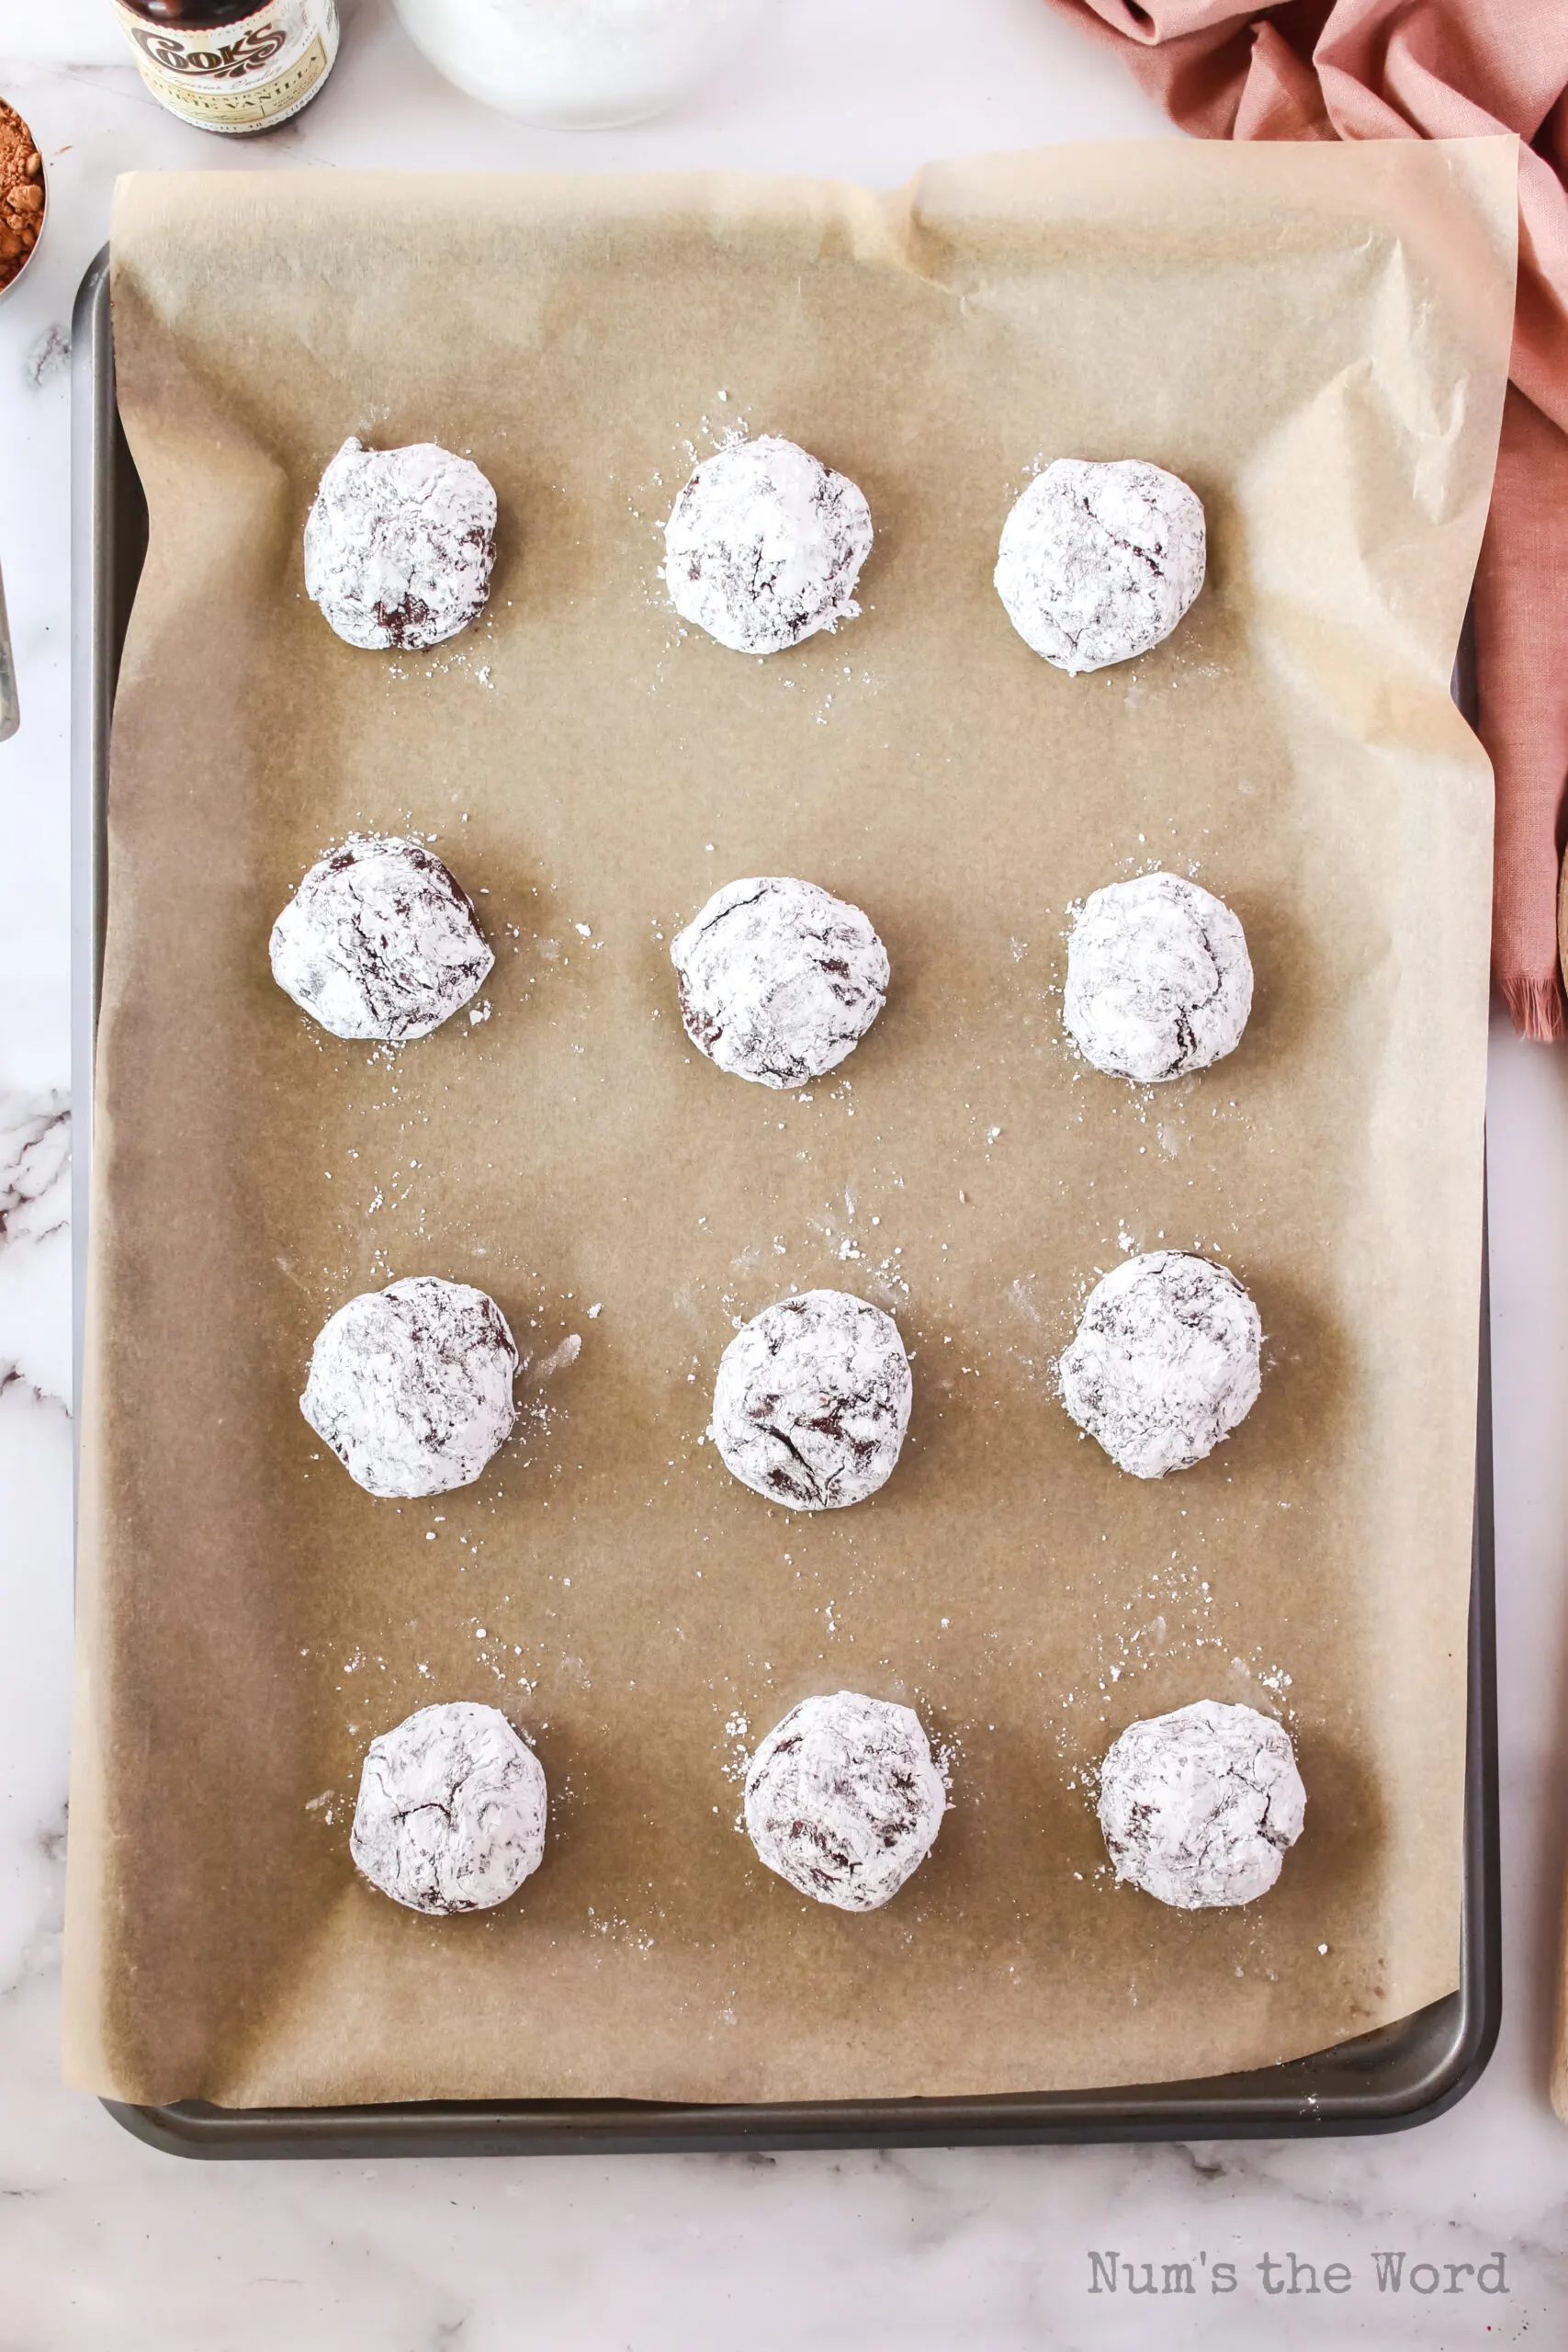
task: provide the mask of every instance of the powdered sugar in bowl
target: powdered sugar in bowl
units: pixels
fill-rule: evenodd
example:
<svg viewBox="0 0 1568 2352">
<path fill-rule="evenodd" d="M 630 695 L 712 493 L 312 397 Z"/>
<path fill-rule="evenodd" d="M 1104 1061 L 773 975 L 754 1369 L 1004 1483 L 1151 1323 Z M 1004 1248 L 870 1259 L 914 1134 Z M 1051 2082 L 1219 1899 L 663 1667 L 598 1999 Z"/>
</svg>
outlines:
<svg viewBox="0 0 1568 2352">
<path fill-rule="evenodd" d="M 774 5 L 774 0 L 394 0 L 399 15 L 416 45 L 445 77 L 478 100 L 536 126 L 583 130 L 615 127 L 648 119 L 671 107 L 716 72 Z"/>
</svg>

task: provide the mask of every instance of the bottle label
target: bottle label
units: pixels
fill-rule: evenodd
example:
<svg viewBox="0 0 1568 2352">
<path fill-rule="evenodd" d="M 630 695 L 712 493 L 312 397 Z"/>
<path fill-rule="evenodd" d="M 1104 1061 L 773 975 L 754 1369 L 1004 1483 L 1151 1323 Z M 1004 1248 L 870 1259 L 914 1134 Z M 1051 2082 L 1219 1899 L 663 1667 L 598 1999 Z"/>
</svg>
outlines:
<svg viewBox="0 0 1568 2352">
<path fill-rule="evenodd" d="M 241 133 L 268 129 L 304 107 L 331 69 L 339 43 L 335 0 L 269 0 L 252 15 L 230 26 L 200 30 L 151 25 L 117 1 L 118 11 L 130 40 L 143 82 L 157 99 L 176 116 L 217 132 Z"/>
</svg>

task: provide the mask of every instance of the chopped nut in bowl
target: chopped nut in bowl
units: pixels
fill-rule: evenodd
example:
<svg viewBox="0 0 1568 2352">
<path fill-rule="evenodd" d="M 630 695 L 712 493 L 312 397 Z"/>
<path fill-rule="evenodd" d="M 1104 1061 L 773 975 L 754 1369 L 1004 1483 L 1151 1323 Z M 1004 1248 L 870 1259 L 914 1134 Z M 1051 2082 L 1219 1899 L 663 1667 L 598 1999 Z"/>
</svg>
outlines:
<svg viewBox="0 0 1568 2352">
<path fill-rule="evenodd" d="M 42 230 L 47 202 L 45 173 L 41 158 L 26 121 L 0 99 L 0 300 L 17 284 L 37 247 Z"/>
</svg>

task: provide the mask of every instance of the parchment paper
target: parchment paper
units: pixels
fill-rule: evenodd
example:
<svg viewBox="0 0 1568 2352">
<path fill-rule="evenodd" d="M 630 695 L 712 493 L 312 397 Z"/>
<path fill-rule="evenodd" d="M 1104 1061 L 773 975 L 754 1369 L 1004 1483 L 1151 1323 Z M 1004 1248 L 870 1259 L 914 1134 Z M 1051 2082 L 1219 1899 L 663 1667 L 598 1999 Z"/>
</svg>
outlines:
<svg viewBox="0 0 1568 2352">
<path fill-rule="evenodd" d="M 96 2091 L 238 2104 L 557 2094 L 707 2099 L 974 2093 L 1198 2075 L 1291 2057 L 1411 2012 L 1457 1983 L 1490 831 L 1488 771 L 1447 689 L 1484 509 L 1510 338 L 1513 143 L 1106 146 L 931 168 L 900 196 L 768 180 L 165 175 L 122 183 L 114 224 L 119 395 L 152 523 L 117 710 L 98 1108 L 69 1955 L 69 2069 Z M 425 1270 L 491 1289 L 536 1360 L 527 1429 L 474 1489 L 426 1504 L 375 1502 L 323 1454 L 296 1405 L 316 1329 L 352 1293 Z M 693 458 L 735 425 L 791 435 L 863 484 L 878 527 L 859 622 L 762 664 L 679 632 L 658 584 L 659 528 Z M 736 1322 L 789 1289 L 831 1283 L 889 1305 L 915 1354 L 916 1413 L 898 1475 L 871 1505 L 812 1519 L 773 1510 L 728 1478 L 704 1435 L 715 1363 Z M 323 1037 L 270 982 L 267 929 L 309 862 L 354 826 L 425 831 L 477 898 L 499 958 L 485 1009 L 391 1059 Z M 1142 662 L 1072 680 L 1027 651 L 988 584 L 1001 520 L 1036 463 L 1057 454 L 1153 457 L 1199 489 L 1211 524 L 1210 584 L 1178 635 Z M 1262 1401 L 1208 1464 L 1157 1485 L 1126 1479 L 1065 1418 L 1049 1376 L 1087 1285 L 1125 1249 L 1165 1242 L 1231 1262 L 1258 1296 L 1270 1341 Z M 723 1078 L 683 1041 L 667 942 L 719 883 L 760 871 L 804 874 L 866 907 L 892 955 L 888 1010 L 838 1080 L 787 1098 Z M 1277 1891 L 1244 1913 L 1179 1916 L 1110 1883 L 1088 1777 L 1126 1722 L 1208 1693 L 1280 1712 L 1296 1735 L 1311 1804 Z M 811 1906 L 761 1868 L 737 1827 L 741 1758 L 798 1697 L 843 1686 L 910 1701 L 952 1757 L 953 1807 L 928 1865 L 874 1917 Z M 302 595 L 300 529 L 321 468 L 347 434 L 470 450 L 499 489 L 502 548 L 488 619 L 431 656 L 373 656 L 341 645 Z M 417 1705 L 463 1695 L 501 1703 L 536 1739 L 554 1793 L 547 1861 L 514 1904 L 446 1923 L 399 1911 L 355 1878 L 346 1833 L 366 1744 Z M 1244 1046 L 1213 1073 L 1145 1094 L 1078 1066 L 1058 1019 L 1068 903 L 1151 863 L 1196 872 L 1244 917 L 1258 981 Z"/>
</svg>

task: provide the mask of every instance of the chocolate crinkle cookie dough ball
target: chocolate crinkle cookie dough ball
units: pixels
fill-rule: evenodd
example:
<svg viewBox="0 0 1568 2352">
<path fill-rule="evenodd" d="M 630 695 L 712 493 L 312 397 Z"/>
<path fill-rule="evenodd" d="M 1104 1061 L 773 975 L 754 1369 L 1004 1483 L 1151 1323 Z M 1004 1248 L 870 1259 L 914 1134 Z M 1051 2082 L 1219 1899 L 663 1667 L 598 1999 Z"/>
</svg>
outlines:
<svg viewBox="0 0 1568 2352">
<path fill-rule="evenodd" d="M 664 579 L 676 610 L 732 650 L 760 655 L 778 652 L 860 613 L 852 594 L 874 536 L 867 501 L 855 484 L 785 438 L 768 436 L 730 442 L 697 467 L 681 492 L 667 525 Z"/>
<path fill-rule="evenodd" d="M 373 451 L 351 435 L 326 468 L 304 530 L 306 591 L 339 637 L 361 650 L 428 649 L 453 637 L 477 616 L 487 602 L 495 552 L 497 502 L 494 488 L 477 466 L 431 442 Z"/>
<path fill-rule="evenodd" d="M 1087 1061 L 1101 1071 L 1147 1084 L 1166 1081 L 1206 1068 L 1235 1049 L 1245 1031 L 1252 1002 L 1253 973 L 1241 922 L 1224 902 L 1189 879 L 1159 871 L 1097 889 L 1084 902 L 1068 938 L 1064 1023 Z"/>
<path fill-rule="evenodd" d="M 733 881 L 716 893 L 671 944 L 683 1025 L 694 1045 L 724 1070 L 776 1090 L 797 1087 L 824 1075 L 848 1057 L 884 1008 L 890 974 L 886 952 L 864 912 L 813 884 L 785 876 Z"/>
<path fill-rule="evenodd" d="M 790 1712 L 761 1742 L 747 1770 L 744 1802 L 745 1825 L 761 1860 L 801 1893 L 840 1910 L 869 1913 L 888 1902 L 919 1865 L 934 1843 L 947 1803 L 947 1790 L 918 1717 L 908 1707 L 845 1691 L 806 1700 Z"/>
<path fill-rule="evenodd" d="M 501 1713 L 490 1705 L 460 1702 L 426 1707 L 372 1741 L 365 1761 L 351 1836 L 352 1859 L 366 1878 L 390 1899 L 424 1914 L 447 1915 L 493 1907 L 513 1896 L 541 1862 L 546 1838 L 547 1787 L 539 1759 Z"/>
<path fill-rule="evenodd" d="M 1205 524 L 1201 502 L 1185 483 L 1158 467 L 1137 459 L 1094 462 L 1060 458 L 1048 465 L 1018 499 L 1002 531 L 994 582 L 1015 628 L 1034 651 L 1069 673 L 1091 671 L 1142 655 L 1170 635 L 1201 591 L 1205 570 Z"/>
<path fill-rule="evenodd" d="M 416 1498 L 447 1492 L 473 1483 L 510 1434 L 515 1419 L 512 1384 L 520 1361 L 512 1333 L 495 1301 L 477 1287 L 420 1275 L 353 1298 L 329 1319 L 317 1338 L 300 1405 L 303 1416 L 364 1489 L 378 1498 Z"/>
<path fill-rule="evenodd" d="M 1056 1364 L 1060 1394 L 1068 1412 L 1122 1469 L 1145 1479 L 1188 1468 L 1205 1458 L 1244 1419 L 1259 1395 L 1262 1333 L 1258 1310 L 1230 1270 L 1192 1255 L 1157 1250 L 1129 1259 L 1108 1272 L 1088 1296 L 1075 1338 Z"/>
<path fill-rule="evenodd" d="M 741 1329 L 724 1351 L 716 1381 L 710 1434 L 731 1475 L 752 1490 L 792 1510 L 818 1510 L 846 1507 L 868 1498 L 886 1483 L 897 1464 L 910 1415 L 913 1376 L 897 1326 L 883 1310 L 847 1293 L 819 1289 L 771 1305 Z"/>
<path fill-rule="evenodd" d="M 1163 1903 L 1188 1910 L 1247 1905 L 1269 1890 L 1280 1875 L 1283 1853 L 1302 1834 L 1306 1799 L 1291 1739 L 1281 1725 L 1247 1706 L 1204 1700 L 1127 1726 L 1103 1759 L 1098 1813 L 1118 1881 L 1134 1884 Z"/>
<path fill-rule="evenodd" d="M 269 952 L 275 979 L 296 1002 L 333 1035 L 399 1045 L 426 1036 L 472 998 L 494 967 L 494 955 L 479 933 L 471 902 L 442 861 L 416 840 L 355 835 L 310 869 L 273 927 Z"/>
</svg>

